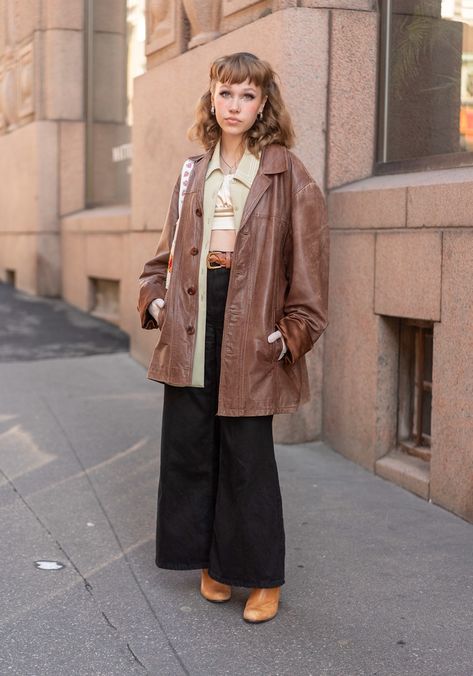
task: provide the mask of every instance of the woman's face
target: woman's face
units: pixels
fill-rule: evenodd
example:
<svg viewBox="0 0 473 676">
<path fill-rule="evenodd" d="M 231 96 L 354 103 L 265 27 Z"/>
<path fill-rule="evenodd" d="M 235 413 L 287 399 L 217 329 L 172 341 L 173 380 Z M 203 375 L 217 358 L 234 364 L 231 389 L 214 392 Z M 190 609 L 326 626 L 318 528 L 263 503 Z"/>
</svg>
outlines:
<svg viewBox="0 0 473 676">
<path fill-rule="evenodd" d="M 238 84 L 226 84 L 219 81 L 216 84 L 212 102 L 215 108 L 215 117 L 224 134 L 228 134 L 232 136 L 238 136 L 243 134 L 252 127 L 256 119 L 258 113 L 262 111 L 268 96 L 263 97 L 261 88 L 248 80 Z"/>
</svg>

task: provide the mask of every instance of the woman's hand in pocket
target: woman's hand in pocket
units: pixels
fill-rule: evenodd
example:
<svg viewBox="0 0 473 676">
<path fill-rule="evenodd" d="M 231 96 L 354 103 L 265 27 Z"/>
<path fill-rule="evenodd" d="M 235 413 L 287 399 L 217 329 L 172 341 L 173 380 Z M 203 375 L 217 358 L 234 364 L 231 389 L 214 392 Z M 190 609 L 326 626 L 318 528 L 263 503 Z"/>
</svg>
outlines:
<svg viewBox="0 0 473 676">
<path fill-rule="evenodd" d="M 148 305 L 148 310 L 157 323 L 159 323 L 159 319 L 160 311 L 165 305 L 165 300 L 160 298 L 154 300 Z"/>
<path fill-rule="evenodd" d="M 282 349 L 278 358 L 278 360 L 282 359 L 287 351 L 287 347 L 285 343 L 284 339 L 280 331 L 278 330 L 273 332 L 269 335 L 267 339 L 269 343 L 273 343 L 275 341 L 279 339 L 282 341 Z"/>
</svg>

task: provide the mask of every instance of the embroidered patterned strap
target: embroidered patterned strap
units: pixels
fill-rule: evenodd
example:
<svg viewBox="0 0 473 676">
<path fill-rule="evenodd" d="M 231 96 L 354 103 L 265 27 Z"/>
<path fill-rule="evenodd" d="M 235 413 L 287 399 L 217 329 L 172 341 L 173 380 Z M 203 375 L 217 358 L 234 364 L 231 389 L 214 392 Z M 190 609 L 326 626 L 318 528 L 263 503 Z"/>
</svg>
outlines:
<svg viewBox="0 0 473 676">
<path fill-rule="evenodd" d="M 166 279 L 165 288 L 168 289 L 173 265 L 174 253 L 178 230 L 182 206 L 190 178 L 191 173 L 194 163 L 191 159 L 187 159 L 184 163 L 181 172 L 178 208 L 178 218 L 177 220 L 169 258 Z"/>
</svg>

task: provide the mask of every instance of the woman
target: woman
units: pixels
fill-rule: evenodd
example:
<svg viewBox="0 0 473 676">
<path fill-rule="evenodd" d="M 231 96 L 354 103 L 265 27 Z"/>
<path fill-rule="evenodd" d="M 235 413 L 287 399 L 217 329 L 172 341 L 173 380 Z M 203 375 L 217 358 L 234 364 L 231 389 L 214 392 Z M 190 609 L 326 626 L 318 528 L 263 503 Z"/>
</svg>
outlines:
<svg viewBox="0 0 473 676">
<path fill-rule="evenodd" d="M 155 564 L 166 569 L 201 569 L 200 592 L 209 602 L 229 601 L 232 585 L 251 588 L 242 617 L 249 622 L 264 622 L 276 616 L 284 577 L 285 537 L 280 489 L 272 433 L 273 414 L 292 412 L 310 398 L 305 355 L 327 327 L 328 248 L 329 244 L 326 208 L 323 194 L 300 160 L 290 150 L 295 135 L 271 66 L 250 53 L 237 53 L 219 58 L 211 65 L 209 90 L 200 98 L 189 137 L 201 141 L 207 152 L 189 158 L 193 169 L 181 173 L 187 191 L 179 206 L 180 176 L 177 180 L 156 254 L 145 266 L 140 278 L 139 308 L 143 329 L 161 329 L 147 376 L 164 384 L 164 395 Z M 167 267 L 179 217 L 170 284 L 166 285 Z"/>
</svg>

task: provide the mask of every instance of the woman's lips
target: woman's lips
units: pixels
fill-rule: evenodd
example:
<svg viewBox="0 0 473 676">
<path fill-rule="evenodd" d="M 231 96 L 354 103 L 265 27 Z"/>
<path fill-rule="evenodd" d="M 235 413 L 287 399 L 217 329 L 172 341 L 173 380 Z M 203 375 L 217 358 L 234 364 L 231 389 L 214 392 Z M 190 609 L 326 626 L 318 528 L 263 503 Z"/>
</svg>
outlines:
<svg viewBox="0 0 473 676">
<path fill-rule="evenodd" d="M 230 123 L 231 124 L 236 124 L 240 122 L 240 121 L 234 118 L 226 118 L 226 122 Z"/>
</svg>

